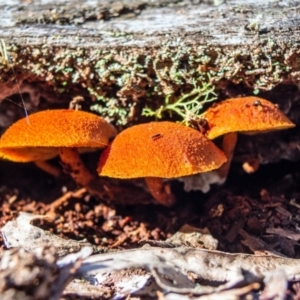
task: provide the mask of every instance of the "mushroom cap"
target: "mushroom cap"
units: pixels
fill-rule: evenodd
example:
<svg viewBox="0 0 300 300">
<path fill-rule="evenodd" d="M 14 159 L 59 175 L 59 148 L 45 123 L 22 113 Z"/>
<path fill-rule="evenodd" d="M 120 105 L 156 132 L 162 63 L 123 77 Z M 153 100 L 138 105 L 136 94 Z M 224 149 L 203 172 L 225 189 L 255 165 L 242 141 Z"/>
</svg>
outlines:
<svg viewBox="0 0 300 300">
<path fill-rule="evenodd" d="M 102 148 L 108 145 L 111 138 L 117 134 L 116 129 L 110 124 L 100 117 L 91 113 L 80 111 L 61 109 L 55 110 L 47 110 L 35 113 L 26 118 L 21 119 L 8 128 L 2 136 L 0 140 L 0 157 L 18 162 L 25 162 L 50 159 L 58 155 L 58 148 L 63 147 L 94 148 Z"/>
<path fill-rule="evenodd" d="M 99 175 L 117 178 L 159 177 L 164 178 L 174 178 L 212 170 L 221 166 L 227 159 L 221 150 L 217 148 L 214 144 L 198 131 L 180 124 L 169 122 L 152 122 L 150 123 L 133 126 L 123 131 L 117 136 L 109 147 L 105 149 L 101 156 L 98 168 Z"/>
<path fill-rule="evenodd" d="M 274 130 L 287 129 L 295 126 L 279 109 L 276 105 L 266 100 L 256 97 L 245 97 L 241 98 L 236 98 L 223 101 L 211 107 L 205 112 L 203 113 L 202 117 L 206 119 L 210 129 L 205 133 L 209 139 L 213 139 L 224 134 L 232 132 L 239 132 L 251 134 L 252 133 L 265 132 Z"/>
</svg>

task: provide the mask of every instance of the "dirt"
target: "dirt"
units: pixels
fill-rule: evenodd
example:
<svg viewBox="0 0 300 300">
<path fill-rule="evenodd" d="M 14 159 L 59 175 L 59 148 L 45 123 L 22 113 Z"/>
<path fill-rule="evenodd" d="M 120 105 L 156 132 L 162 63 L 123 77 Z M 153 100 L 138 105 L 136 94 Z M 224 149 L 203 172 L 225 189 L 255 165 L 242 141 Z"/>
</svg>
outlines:
<svg viewBox="0 0 300 300">
<path fill-rule="evenodd" d="M 63 237 L 80 240 L 85 239 L 93 244 L 105 247 L 129 248 L 139 246 L 139 240 L 164 240 L 178 230 L 182 225 L 187 224 L 202 228 L 207 226 L 213 235 L 219 242 L 219 250 L 234 252 L 251 252 L 252 249 L 242 241 L 246 238 L 240 232 L 241 228 L 249 235 L 265 242 L 273 249 L 290 257 L 299 257 L 298 236 L 295 240 L 266 232 L 271 228 L 280 228 L 298 234 L 298 229 L 300 201 L 299 178 L 300 162 L 283 161 L 279 163 L 261 166 L 256 173 L 249 175 L 244 172 L 240 163 L 233 163 L 226 185 L 216 186 L 206 195 L 199 192 L 184 193 L 181 183 L 174 181 L 171 186 L 180 199 L 172 209 L 153 204 L 149 205 L 121 206 L 107 205 L 85 193 L 81 198 L 72 198 L 56 209 L 57 217 L 53 223 L 42 222 L 41 226 Z M 49 204 L 67 191 L 76 191 L 77 188 L 70 178 L 56 180 L 41 171 L 31 164 L 15 164 L 1 161 L 0 168 L 6 171 L 1 173 L 1 226 L 20 211 L 44 214 L 48 212 L 50 208 Z M 97 155 L 85 155 L 85 162 L 93 161 Z M 258 251 L 265 249 L 254 249 Z"/>
</svg>

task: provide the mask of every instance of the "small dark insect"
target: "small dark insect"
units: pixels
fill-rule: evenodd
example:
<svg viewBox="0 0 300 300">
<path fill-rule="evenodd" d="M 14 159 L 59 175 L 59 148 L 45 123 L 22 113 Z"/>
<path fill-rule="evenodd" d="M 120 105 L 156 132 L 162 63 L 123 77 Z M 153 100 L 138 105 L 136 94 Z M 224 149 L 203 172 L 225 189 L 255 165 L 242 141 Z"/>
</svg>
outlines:
<svg viewBox="0 0 300 300">
<path fill-rule="evenodd" d="M 162 137 L 163 136 L 159 133 L 157 134 L 156 134 L 152 136 L 151 137 L 152 140 L 154 141 Z"/>
<path fill-rule="evenodd" d="M 252 104 L 254 106 L 261 106 L 262 105 L 260 101 L 259 100 L 255 100 Z"/>
</svg>

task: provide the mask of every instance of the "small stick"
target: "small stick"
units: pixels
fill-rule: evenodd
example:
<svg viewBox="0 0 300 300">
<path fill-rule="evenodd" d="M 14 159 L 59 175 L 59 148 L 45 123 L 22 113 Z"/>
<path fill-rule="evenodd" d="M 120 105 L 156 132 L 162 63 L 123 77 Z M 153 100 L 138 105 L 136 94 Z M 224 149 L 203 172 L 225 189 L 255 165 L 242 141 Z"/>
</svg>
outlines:
<svg viewBox="0 0 300 300">
<path fill-rule="evenodd" d="M 62 196 L 50 204 L 50 209 L 47 215 L 53 216 L 54 213 L 55 215 L 55 210 L 68 200 L 72 198 L 80 198 L 87 192 L 85 188 L 80 188 L 80 189 L 74 192 L 72 191 L 70 191 L 66 193 Z"/>
</svg>

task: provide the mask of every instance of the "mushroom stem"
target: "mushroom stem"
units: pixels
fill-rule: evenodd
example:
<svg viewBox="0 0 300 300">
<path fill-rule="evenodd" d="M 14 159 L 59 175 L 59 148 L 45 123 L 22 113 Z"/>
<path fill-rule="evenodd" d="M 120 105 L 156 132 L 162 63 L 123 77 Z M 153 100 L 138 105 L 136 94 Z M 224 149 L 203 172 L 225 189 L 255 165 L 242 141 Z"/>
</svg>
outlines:
<svg viewBox="0 0 300 300">
<path fill-rule="evenodd" d="M 163 205 L 168 206 L 170 206 L 174 204 L 176 200 L 175 196 L 173 195 L 171 191 L 170 184 L 165 182 L 160 178 L 156 177 L 147 177 L 146 176 L 145 181 L 149 190 L 149 191 L 156 201 Z"/>
<path fill-rule="evenodd" d="M 128 187 L 124 186 L 119 186 L 111 183 L 108 179 L 104 178 L 99 178 L 93 175 L 86 167 L 83 163 L 78 152 L 76 148 L 59 148 L 59 154 L 64 167 L 64 171 L 72 176 L 76 183 L 86 188 L 89 193 L 107 202 L 133 204 L 146 204 L 151 203 L 151 197 L 143 189 L 132 186 Z"/>
<path fill-rule="evenodd" d="M 70 174 L 73 179 L 80 185 L 86 187 L 96 178 L 86 167 L 83 163 L 76 148 L 72 148 L 62 147 L 63 148 L 59 148 L 59 153 L 61 160 L 63 164 L 64 170 L 66 173 Z"/>
<path fill-rule="evenodd" d="M 222 149 L 225 154 L 227 158 L 227 162 L 224 163 L 217 171 L 220 177 L 222 178 L 226 178 L 228 174 L 233 156 L 235 147 L 237 142 L 237 134 L 236 132 L 232 132 L 224 135 L 222 143 Z"/>
<path fill-rule="evenodd" d="M 57 178 L 61 176 L 62 174 L 61 170 L 58 168 L 50 164 L 49 162 L 45 161 L 34 161 L 35 165 L 44 171 L 53 176 Z"/>
</svg>

